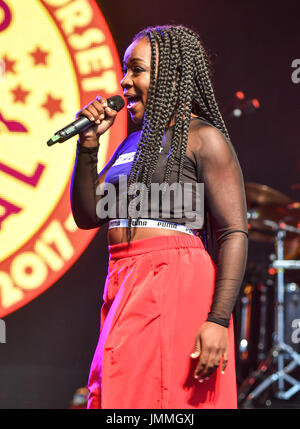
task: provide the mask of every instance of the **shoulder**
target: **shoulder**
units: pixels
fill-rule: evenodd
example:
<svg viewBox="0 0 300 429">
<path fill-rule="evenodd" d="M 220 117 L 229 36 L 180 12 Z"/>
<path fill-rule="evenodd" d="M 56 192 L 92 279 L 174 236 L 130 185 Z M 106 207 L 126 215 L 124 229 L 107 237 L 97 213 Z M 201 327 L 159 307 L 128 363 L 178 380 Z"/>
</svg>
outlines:
<svg viewBox="0 0 300 429">
<path fill-rule="evenodd" d="M 216 127 L 208 121 L 199 117 L 191 120 L 190 133 L 191 137 L 193 137 L 194 144 L 193 146 L 199 150 L 203 150 L 208 149 L 208 146 L 215 145 L 221 145 L 228 142 L 223 133 Z"/>
<path fill-rule="evenodd" d="M 207 159 L 224 157 L 224 156 L 228 157 L 237 156 L 231 142 L 220 130 L 209 122 L 200 118 L 195 119 L 191 125 L 190 132 L 192 147 L 193 151 L 197 157 L 203 160 Z"/>
</svg>

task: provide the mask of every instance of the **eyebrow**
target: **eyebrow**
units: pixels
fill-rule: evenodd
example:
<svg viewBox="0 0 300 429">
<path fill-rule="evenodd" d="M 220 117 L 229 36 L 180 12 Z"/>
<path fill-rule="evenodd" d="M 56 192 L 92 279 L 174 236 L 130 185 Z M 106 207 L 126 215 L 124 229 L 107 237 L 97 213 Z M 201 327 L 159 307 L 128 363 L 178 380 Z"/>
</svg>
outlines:
<svg viewBox="0 0 300 429">
<path fill-rule="evenodd" d="M 132 62 L 137 61 L 141 61 L 145 63 L 146 65 L 146 62 L 141 58 L 136 57 L 134 58 L 133 58 L 129 61 Z M 123 61 L 123 64 L 126 65 L 126 63 L 127 62 Z"/>
</svg>

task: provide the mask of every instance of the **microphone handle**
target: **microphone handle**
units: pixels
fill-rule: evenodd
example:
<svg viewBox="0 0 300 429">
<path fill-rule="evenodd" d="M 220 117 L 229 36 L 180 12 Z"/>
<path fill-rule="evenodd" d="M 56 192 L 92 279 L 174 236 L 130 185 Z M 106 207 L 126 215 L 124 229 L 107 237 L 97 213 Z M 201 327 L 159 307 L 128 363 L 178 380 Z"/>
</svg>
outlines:
<svg viewBox="0 0 300 429">
<path fill-rule="evenodd" d="M 51 146 L 56 143 L 61 143 L 65 141 L 88 128 L 93 125 L 94 125 L 94 122 L 89 120 L 87 117 L 83 116 L 79 116 L 78 118 L 67 126 L 56 132 L 51 139 L 47 141 L 47 146 Z"/>
<path fill-rule="evenodd" d="M 60 142 L 63 142 L 81 132 L 85 130 L 91 126 L 96 124 L 92 121 L 90 121 L 87 117 L 83 116 L 79 116 L 78 119 L 69 124 L 67 127 L 63 128 L 55 133 L 55 134 L 59 134 L 60 138 Z"/>
<path fill-rule="evenodd" d="M 47 146 L 51 146 L 56 143 L 61 143 L 67 140 L 95 124 L 94 122 L 89 120 L 87 117 L 82 115 L 77 119 L 65 127 L 55 133 L 51 139 L 47 141 Z M 112 97 L 107 100 L 108 104 L 108 107 L 118 111 L 119 109 L 117 105 L 114 100 L 115 97 Z"/>
</svg>

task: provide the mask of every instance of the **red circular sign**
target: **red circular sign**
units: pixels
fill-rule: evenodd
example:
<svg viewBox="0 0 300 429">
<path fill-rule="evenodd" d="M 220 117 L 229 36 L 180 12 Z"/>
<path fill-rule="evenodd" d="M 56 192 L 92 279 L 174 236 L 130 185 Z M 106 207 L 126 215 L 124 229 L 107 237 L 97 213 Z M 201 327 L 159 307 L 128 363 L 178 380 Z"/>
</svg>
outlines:
<svg viewBox="0 0 300 429">
<path fill-rule="evenodd" d="M 64 143 L 48 147 L 45 143 L 56 131 L 74 120 L 75 112 L 100 94 L 108 98 L 113 95 L 123 95 L 119 83 L 122 77 L 119 56 L 107 24 L 94 0 L 30 0 L 24 1 L 0 0 L 0 142 L 1 146 L 0 161 L 0 317 L 7 315 L 29 302 L 55 283 L 79 257 L 98 230 L 79 230 L 73 220 L 70 203 L 70 183 L 75 159 L 76 145 L 75 137 Z M 121 109 L 112 128 L 100 138 L 98 172 L 102 169 L 127 133 L 127 112 Z"/>
</svg>

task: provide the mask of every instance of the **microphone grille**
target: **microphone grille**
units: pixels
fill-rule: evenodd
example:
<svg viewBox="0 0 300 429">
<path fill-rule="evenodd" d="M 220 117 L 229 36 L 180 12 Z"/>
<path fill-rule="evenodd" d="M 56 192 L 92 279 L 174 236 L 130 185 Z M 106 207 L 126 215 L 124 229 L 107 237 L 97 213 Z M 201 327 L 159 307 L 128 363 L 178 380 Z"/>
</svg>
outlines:
<svg viewBox="0 0 300 429">
<path fill-rule="evenodd" d="M 108 106 L 114 110 L 119 111 L 124 107 L 125 103 L 122 97 L 118 95 L 116 95 L 107 99 L 108 105 Z"/>
</svg>

